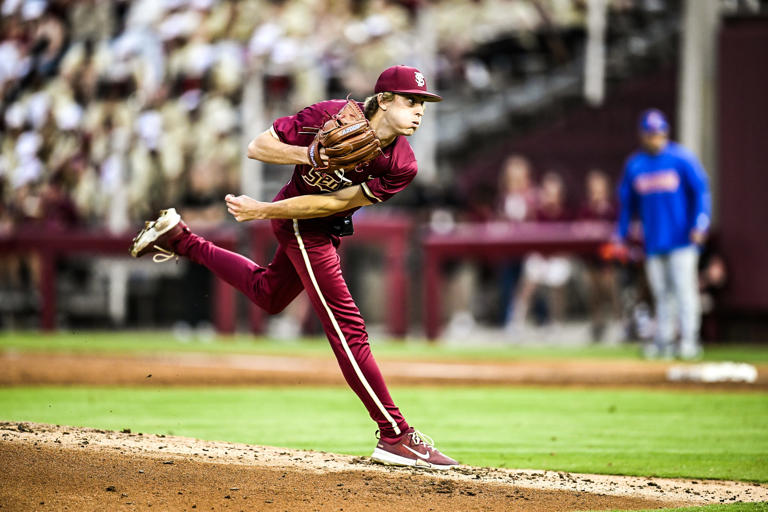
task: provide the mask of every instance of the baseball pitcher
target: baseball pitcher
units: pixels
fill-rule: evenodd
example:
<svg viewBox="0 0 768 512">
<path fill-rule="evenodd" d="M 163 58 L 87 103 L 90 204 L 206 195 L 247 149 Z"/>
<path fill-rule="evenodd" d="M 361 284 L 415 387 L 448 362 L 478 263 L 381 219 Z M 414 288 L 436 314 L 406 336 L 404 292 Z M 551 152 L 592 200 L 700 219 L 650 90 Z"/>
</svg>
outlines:
<svg viewBox="0 0 768 512">
<path fill-rule="evenodd" d="M 269 219 L 279 245 L 271 264 L 261 266 L 240 255 L 220 248 L 192 232 L 174 209 L 164 210 L 156 220 L 149 222 L 133 241 L 130 251 L 134 258 L 153 253 L 156 261 L 180 255 L 206 267 L 246 295 L 252 301 L 271 314 L 281 312 L 302 290 L 306 291 L 324 329 L 345 379 L 363 403 L 378 426 L 379 439 L 372 456 L 373 460 L 387 464 L 447 469 L 459 463 L 435 449 L 433 441 L 410 426 L 394 403 L 370 349 L 365 324 L 342 276 L 337 248 L 341 237 L 353 234 L 352 213 L 361 207 L 386 201 L 407 186 L 417 173 L 417 163 L 407 138 L 418 129 L 424 116 L 425 102 L 441 101 L 442 97 L 428 91 L 424 75 L 413 67 L 394 66 L 383 71 L 376 82 L 375 93 L 362 104 L 349 100 L 328 100 L 309 106 L 294 115 L 275 120 L 270 128 L 254 138 L 248 147 L 248 157 L 268 163 L 296 165 L 291 179 L 271 202 L 261 202 L 247 196 L 227 195 L 225 199 L 229 213 L 239 222 Z"/>
</svg>

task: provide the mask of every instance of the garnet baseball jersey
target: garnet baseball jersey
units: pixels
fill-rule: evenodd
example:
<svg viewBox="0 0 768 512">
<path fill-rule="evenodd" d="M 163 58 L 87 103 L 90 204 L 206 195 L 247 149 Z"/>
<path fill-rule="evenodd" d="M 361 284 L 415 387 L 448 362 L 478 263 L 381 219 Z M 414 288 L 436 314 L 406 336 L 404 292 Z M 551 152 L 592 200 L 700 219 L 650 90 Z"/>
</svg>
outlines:
<svg viewBox="0 0 768 512">
<path fill-rule="evenodd" d="M 275 200 L 302 195 L 332 192 L 350 186 L 360 184 L 366 197 L 373 203 L 383 202 L 402 190 L 412 181 L 417 172 L 417 162 L 409 143 L 405 137 L 399 135 L 392 143 L 383 149 L 383 154 L 358 168 L 346 171 L 339 171 L 335 174 L 316 170 L 308 165 L 296 165 L 291 179 L 276 196 Z M 346 100 L 328 100 L 306 107 L 295 115 L 279 118 L 273 122 L 272 130 L 283 143 L 299 146 L 309 146 L 314 138 L 314 133 L 307 129 L 319 128 L 346 104 Z M 347 216 L 352 214 L 357 208 L 335 214 L 332 216 Z M 358 103 L 362 110 L 363 105 Z"/>
</svg>

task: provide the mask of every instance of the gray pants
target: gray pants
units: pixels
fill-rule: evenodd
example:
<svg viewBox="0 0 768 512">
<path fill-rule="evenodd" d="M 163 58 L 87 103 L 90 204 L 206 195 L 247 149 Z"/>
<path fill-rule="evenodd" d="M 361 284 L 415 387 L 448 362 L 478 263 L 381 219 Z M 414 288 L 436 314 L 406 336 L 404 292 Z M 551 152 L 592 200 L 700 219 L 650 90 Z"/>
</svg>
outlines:
<svg viewBox="0 0 768 512">
<path fill-rule="evenodd" d="M 699 253 L 697 246 L 692 245 L 687 247 L 681 248 L 664 255 L 655 255 L 648 258 L 645 265 L 647 276 L 651 291 L 654 297 L 656 318 L 655 349 L 660 354 L 671 355 L 672 342 L 675 331 L 675 306 L 677 306 L 681 338 L 680 353 L 681 357 L 695 357 L 700 351 L 699 345 L 700 309 L 697 268 Z"/>
</svg>

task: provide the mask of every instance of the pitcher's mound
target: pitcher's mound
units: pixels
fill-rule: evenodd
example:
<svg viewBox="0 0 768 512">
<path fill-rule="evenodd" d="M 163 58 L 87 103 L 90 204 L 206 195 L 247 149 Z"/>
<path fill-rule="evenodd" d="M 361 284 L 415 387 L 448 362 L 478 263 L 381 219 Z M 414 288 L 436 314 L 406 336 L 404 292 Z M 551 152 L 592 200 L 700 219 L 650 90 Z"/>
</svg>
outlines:
<svg viewBox="0 0 768 512">
<path fill-rule="evenodd" d="M 166 436 L 25 423 L 0 422 L 0 507 L 4 510 L 145 510 L 150 507 L 157 510 L 275 510 L 286 511 L 345 510 L 502 510 L 549 511 L 617 509 L 640 509 L 723 502 L 768 500 L 768 487 L 747 483 L 656 479 L 467 467 L 441 472 L 379 466 L 366 458 Z"/>
</svg>

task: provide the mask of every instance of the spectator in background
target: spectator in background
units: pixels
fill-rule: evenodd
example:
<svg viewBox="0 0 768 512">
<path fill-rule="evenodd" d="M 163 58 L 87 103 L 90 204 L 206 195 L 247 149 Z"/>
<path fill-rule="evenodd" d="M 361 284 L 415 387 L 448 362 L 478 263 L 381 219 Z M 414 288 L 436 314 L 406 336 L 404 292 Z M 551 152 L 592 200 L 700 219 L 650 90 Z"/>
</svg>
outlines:
<svg viewBox="0 0 768 512">
<path fill-rule="evenodd" d="M 611 317 L 617 317 L 619 312 L 619 304 L 617 292 L 617 279 L 616 270 L 612 263 L 595 254 L 584 261 L 589 288 L 589 306 L 591 329 L 591 337 L 594 342 L 602 340 Z M 586 175 L 586 198 L 578 213 L 578 219 L 583 221 L 604 222 L 614 223 L 617 218 L 617 207 L 612 196 L 609 179 L 604 171 L 597 169 L 593 169 Z"/>
<path fill-rule="evenodd" d="M 70 229 L 80 226 L 80 221 L 76 206 L 71 197 L 70 189 L 72 184 L 68 179 L 68 175 L 63 171 L 55 174 L 49 182 L 43 184 L 41 192 L 41 216 L 46 230 L 59 229 Z"/>
<path fill-rule="evenodd" d="M 264 118 L 275 117 L 326 96 L 364 93 L 382 66 L 417 59 L 425 35 L 415 20 L 425 16 L 435 20 L 435 71 L 443 88 L 483 98 L 528 75 L 540 73 L 551 49 L 552 32 L 585 25 L 578 7 L 540 2 L 436 2 L 424 16 L 426 3 L 367 0 L 363 2 L 284 0 L 4 0 L 0 8 L 0 172 L 3 181 L 0 226 L 11 232 L 19 223 L 51 216 L 50 211 L 66 211 L 67 224 L 106 227 L 117 233 L 161 204 L 179 203 L 196 208 L 201 216 L 214 223 L 222 214 L 205 206 L 226 182 L 229 189 L 239 180 L 240 166 L 241 127 L 242 86 L 249 73 L 264 77 Z M 494 203 L 485 193 L 469 198 L 473 210 L 467 217 L 480 222 L 492 212 Z M 435 225 L 450 227 L 454 219 L 443 210 L 434 215 Z M 633 11 L 622 2 L 608 6 L 611 11 Z M 499 300 L 492 296 L 488 301 L 495 315 Z M 203 176 L 205 168 L 221 174 L 210 179 Z"/>
<path fill-rule="evenodd" d="M 532 168 L 530 162 L 522 155 L 513 154 L 506 159 L 500 176 L 499 185 L 500 194 L 498 208 L 500 217 L 504 220 L 519 222 L 531 220 L 535 217 L 536 202 L 535 193 L 531 183 Z"/>
<path fill-rule="evenodd" d="M 536 203 L 535 193 L 531 181 L 532 168 L 530 163 L 523 155 L 513 154 L 506 159 L 500 173 L 499 186 L 500 195 L 498 199 L 497 210 L 498 216 L 501 220 L 514 223 L 534 220 Z M 518 259 L 507 261 L 502 268 L 500 299 L 502 306 L 502 326 L 512 326 L 514 308 L 513 293 L 517 286 L 522 269 L 522 262 Z"/>
<path fill-rule="evenodd" d="M 136 199 L 161 190 L 167 202 L 177 202 L 186 191 L 184 168 L 198 156 L 194 141 L 218 141 L 239 144 L 242 86 L 249 70 L 265 77 L 265 117 L 276 117 L 332 93 L 362 95 L 384 65 L 413 60 L 424 35 L 413 22 L 422 6 L 417 2 L 370 0 L 364 2 L 283 0 L 268 2 L 254 0 L 8 0 L 0 3 L 0 117 L 14 117 L 21 124 L 0 130 L 0 151 L 5 156 L 20 134 L 12 132 L 20 127 L 43 136 L 43 150 L 36 160 L 6 162 L 8 176 L 41 172 L 36 178 L 48 183 L 74 148 L 83 153 L 85 168 L 71 188 L 84 224 L 125 226 L 118 216 L 138 220 L 149 213 Z M 575 6 L 528 2 L 449 2 L 431 4 L 429 17 L 437 21 L 435 28 L 436 71 L 444 87 L 457 91 L 465 88 L 483 95 L 505 84 L 513 65 L 505 41 L 516 40 L 515 47 L 523 49 L 528 72 L 540 68 L 530 63 L 550 51 L 537 41 L 554 29 L 567 31 L 584 25 L 583 13 Z M 111 170 L 108 182 L 130 190 L 121 195 L 118 215 L 96 185 L 105 166 Z M 220 132 L 204 113 L 212 106 L 217 110 L 235 112 L 233 127 Z M 59 144 L 60 132 L 46 121 L 51 114 L 66 119 L 68 142 Z M 628 6 L 616 4 L 610 10 L 631 10 Z M 11 202 L 8 191 L 2 201 Z M 110 116 L 109 130 L 103 120 Z M 162 133 L 150 133 L 159 126 Z"/>
<path fill-rule="evenodd" d="M 701 336 L 705 340 L 716 340 L 720 338 L 718 318 L 718 304 L 720 297 L 728 282 L 728 271 L 725 259 L 719 249 L 716 237 L 710 235 L 702 248 L 698 267 L 700 300 L 701 304 L 702 320 Z"/>
<path fill-rule="evenodd" d="M 696 157 L 689 151 L 668 138 L 669 126 L 662 112 L 651 108 L 641 115 L 639 126 L 640 149 L 631 155 L 626 163 L 619 189 L 620 211 L 617 237 L 620 243 L 626 239 L 631 219 L 635 216 L 639 217 L 643 227 L 647 278 L 655 301 L 656 327 L 654 342 L 645 347 L 645 357 L 669 357 L 676 355 L 684 359 L 698 358 L 702 352 L 699 342 L 700 310 L 697 269 L 699 246 L 703 243 L 710 224 L 710 195 L 707 175 Z M 673 346 L 674 325 L 673 306 L 676 300 L 681 338 L 677 353 Z"/>
<path fill-rule="evenodd" d="M 490 276 L 489 265 L 472 261 L 457 261 L 449 271 L 448 287 L 446 306 L 450 316 L 443 335 L 448 339 L 464 339 L 474 331 L 483 311 L 487 311 L 488 304 L 484 303 L 489 295 L 482 293 L 483 283 Z M 487 184 L 482 184 L 469 190 L 461 202 L 461 209 L 456 212 L 455 219 L 461 223 L 482 224 L 489 222 L 494 218 L 493 200 L 496 190 Z M 444 211 L 433 214 L 433 228 L 441 226 L 437 222 L 450 221 L 445 226 L 450 229 L 454 220 L 453 212 Z M 494 301 L 490 301 L 492 307 Z"/>
<path fill-rule="evenodd" d="M 535 293 L 541 286 L 545 286 L 548 291 L 550 317 L 552 323 L 556 325 L 562 321 L 564 316 L 565 296 L 565 286 L 572 275 L 572 264 L 565 256 L 544 256 L 538 253 L 534 253 L 526 256 L 523 265 L 523 279 L 518 289 L 515 301 L 513 317 L 513 329 L 518 331 L 524 327 L 530 305 Z M 535 220 L 539 222 L 563 222 L 572 220 L 565 203 L 565 187 L 561 174 L 550 170 L 543 177 L 538 195 Z"/>
</svg>

